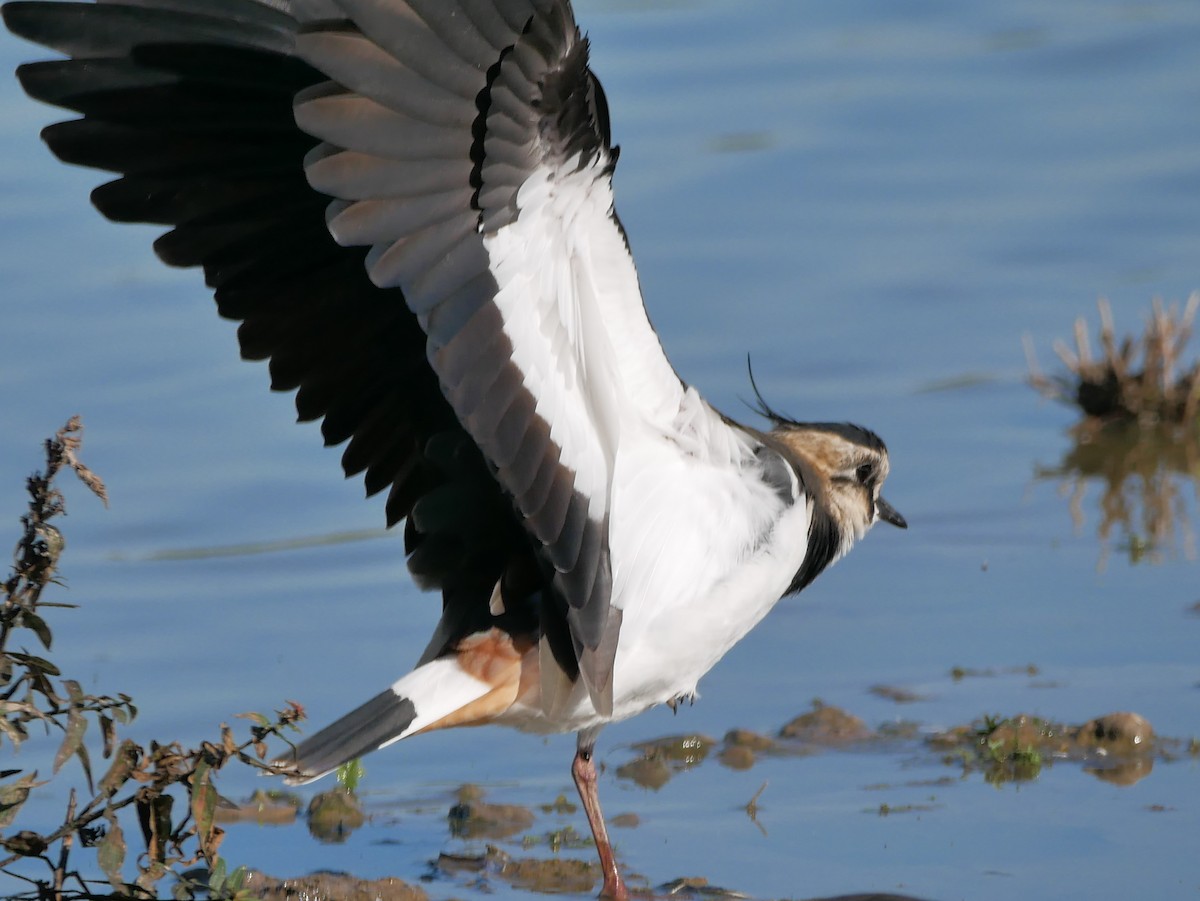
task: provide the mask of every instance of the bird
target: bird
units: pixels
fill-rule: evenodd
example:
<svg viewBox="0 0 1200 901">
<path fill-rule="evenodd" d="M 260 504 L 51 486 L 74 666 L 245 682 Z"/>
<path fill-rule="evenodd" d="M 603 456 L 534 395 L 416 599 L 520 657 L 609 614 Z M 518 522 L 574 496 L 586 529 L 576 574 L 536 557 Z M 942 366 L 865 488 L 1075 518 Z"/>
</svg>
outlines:
<svg viewBox="0 0 1200 901">
<path fill-rule="evenodd" d="M 272 389 L 294 392 L 299 420 L 319 420 L 326 445 L 342 445 L 344 474 L 363 477 L 368 496 L 386 490 L 386 524 L 402 524 L 407 567 L 418 586 L 441 593 L 442 617 L 411 672 L 297 746 L 287 761 L 293 782 L 309 782 L 368 752 L 429 730 L 497 723 L 538 734 L 576 733 L 572 772 L 598 851 L 604 898 L 628 898 L 600 807 L 593 748 L 604 725 L 696 696 L 698 682 L 781 598 L 803 590 L 880 520 L 905 529 L 906 521 L 880 494 L 890 469 L 887 447 L 874 432 L 851 423 L 797 421 L 773 409 L 752 385 L 763 427 L 738 423 L 711 406 L 670 364 L 646 311 L 628 237 L 613 207 L 613 173 L 618 160 L 605 93 L 589 65 L 589 45 L 567 0 L 13 0 L 1 9 L 8 29 L 61 55 L 19 66 L 18 77 L 28 95 L 78 115 L 41 133 L 61 160 L 116 174 L 90 197 L 108 219 L 167 226 L 153 246 L 165 264 L 201 267 L 221 315 L 237 321 L 241 356 L 269 362 Z"/>
</svg>

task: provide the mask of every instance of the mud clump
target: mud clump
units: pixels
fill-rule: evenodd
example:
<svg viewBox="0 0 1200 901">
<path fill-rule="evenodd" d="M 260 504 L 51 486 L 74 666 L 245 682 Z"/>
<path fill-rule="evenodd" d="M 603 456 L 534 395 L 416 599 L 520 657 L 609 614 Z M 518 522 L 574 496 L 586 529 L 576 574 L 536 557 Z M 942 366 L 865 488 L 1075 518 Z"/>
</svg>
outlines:
<svg viewBox="0 0 1200 901">
<path fill-rule="evenodd" d="M 351 833 L 363 825 L 366 819 L 356 796 L 342 787 L 315 795 L 310 802 L 307 813 L 308 826 L 310 834 L 323 843 L 338 844 L 345 842 Z"/>
<path fill-rule="evenodd" d="M 696 734 L 663 737 L 653 741 L 635 744 L 632 748 L 640 754 L 637 758 L 617 768 L 616 773 L 618 778 L 630 780 L 642 787 L 658 790 L 664 786 L 673 775 L 702 763 L 716 743 L 713 739 Z"/>
<path fill-rule="evenodd" d="M 261 901 L 294 901 L 299 898 L 309 901 L 426 901 L 428 896 L 423 890 L 395 878 L 364 880 L 341 874 L 321 873 L 290 879 L 279 879 L 251 870 L 242 887 Z"/>
<path fill-rule="evenodd" d="M 1100 760 L 1104 765 L 1087 766 L 1086 770 L 1103 781 L 1122 786 L 1132 785 L 1149 775 L 1153 767 L 1153 755 L 1156 745 L 1154 729 L 1144 717 L 1132 712 L 1118 712 L 1090 720 L 1079 728 L 1075 736 L 1076 744 L 1081 748 L 1103 756 Z"/>
<path fill-rule="evenodd" d="M 223 799 L 214 812 L 215 821 L 225 825 L 242 822 L 251 822 L 261 825 L 289 825 L 294 822 L 302 803 L 298 796 L 289 792 L 265 791 L 260 789 L 254 792 L 248 800 L 240 803 L 230 802 Z"/>
<path fill-rule="evenodd" d="M 553 858 L 546 860 L 531 858 L 514 858 L 494 846 L 488 846 L 486 853 L 479 855 L 440 855 L 437 864 L 438 868 L 447 874 L 480 873 L 498 878 L 518 889 L 550 894 L 574 893 L 579 894 L 593 892 L 599 877 L 599 869 L 593 862 L 564 858 Z"/>
<path fill-rule="evenodd" d="M 898 704 L 908 704 L 928 700 L 925 696 L 907 689 L 890 685 L 878 684 L 871 686 L 868 690 L 871 694 Z"/>
<path fill-rule="evenodd" d="M 1032 780 L 1038 777 L 1044 767 L 1062 759 L 1085 764 L 1087 771 L 1106 781 L 1127 786 L 1151 773 L 1156 746 L 1153 728 L 1145 718 L 1135 713 L 1121 712 L 1098 717 L 1079 726 L 1065 725 L 1029 715 L 1019 715 L 1003 719 L 986 716 L 981 722 L 955 728 L 928 738 L 929 746 L 942 752 L 945 763 L 961 763 L 965 770 L 982 772 L 987 781 L 995 783 Z"/>
<path fill-rule="evenodd" d="M 757 756 L 753 750 L 744 746 L 734 745 L 723 747 L 718 757 L 718 761 L 724 766 L 735 771 L 749 770 L 757 761 Z"/>
<path fill-rule="evenodd" d="M 699 734 L 688 734 L 666 737 L 633 745 L 634 749 L 646 757 L 652 757 L 685 767 L 695 766 L 704 761 L 712 747 L 716 744 L 713 739 Z"/>
<path fill-rule="evenodd" d="M 821 746 L 838 746 L 870 739 L 875 735 L 861 719 L 839 708 L 814 702 L 813 710 L 796 717 L 781 728 L 781 737 Z"/>
<path fill-rule="evenodd" d="M 541 811 L 546 814 L 573 814 L 577 812 L 577 805 L 572 802 L 564 795 L 560 793 L 552 803 L 540 805 Z"/>
<path fill-rule="evenodd" d="M 768 751 L 776 748 L 777 744 L 771 737 L 745 729 L 733 729 L 727 733 L 724 739 L 724 747 L 743 747 L 756 752 Z"/>
<path fill-rule="evenodd" d="M 544 860 L 531 858 L 512 859 L 505 863 L 500 872 L 500 876 L 515 888 L 543 893 L 585 893 L 593 891 L 597 880 L 597 867 L 592 863 L 580 860 L 556 857 Z"/>
<path fill-rule="evenodd" d="M 493 804 L 476 799 L 458 802 L 449 810 L 448 817 L 451 834 L 459 838 L 501 840 L 531 829 L 534 823 L 534 815 L 529 809 L 519 805 Z"/>
<path fill-rule="evenodd" d="M 615 815 L 609 820 L 609 824 L 616 828 L 630 829 L 639 827 L 641 821 L 639 815 L 631 812 Z"/>
<path fill-rule="evenodd" d="M 725 767 L 738 771 L 750 769 L 757 761 L 759 754 L 772 752 L 778 750 L 778 744 L 775 739 L 746 729 L 733 729 L 725 735 L 717 760 Z"/>
<path fill-rule="evenodd" d="M 1145 752 L 1153 746 L 1154 738 L 1154 731 L 1149 721 L 1137 713 L 1129 712 L 1117 712 L 1093 719 L 1081 726 L 1075 736 L 1077 742 L 1083 747 L 1102 749 L 1110 753 L 1127 755 Z"/>
</svg>

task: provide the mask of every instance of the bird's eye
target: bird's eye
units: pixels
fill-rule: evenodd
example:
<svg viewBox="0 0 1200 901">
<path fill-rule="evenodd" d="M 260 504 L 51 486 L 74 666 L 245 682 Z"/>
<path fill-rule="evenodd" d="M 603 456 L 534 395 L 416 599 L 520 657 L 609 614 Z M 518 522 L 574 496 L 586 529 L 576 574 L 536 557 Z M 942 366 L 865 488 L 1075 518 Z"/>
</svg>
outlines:
<svg viewBox="0 0 1200 901">
<path fill-rule="evenodd" d="M 870 482 L 874 475 L 874 468 L 869 464 L 861 464 L 856 468 L 855 473 L 857 479 L 860 484 L 866 484 Z"/>
</svg>

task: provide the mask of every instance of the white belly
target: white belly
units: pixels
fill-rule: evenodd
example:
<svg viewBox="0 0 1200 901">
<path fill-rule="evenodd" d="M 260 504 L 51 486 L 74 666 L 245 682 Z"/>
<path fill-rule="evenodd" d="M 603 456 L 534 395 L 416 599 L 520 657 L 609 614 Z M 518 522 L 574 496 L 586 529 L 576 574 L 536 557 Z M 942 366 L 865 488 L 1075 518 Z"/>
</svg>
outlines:
<svg viewBox="0 0 1200 901">
<path fill-rule="evenodd" d="M 614 667 L 612 717 L 602 717 L 594 710 L 582 682 L 576 685 L 568 703 L 550 720 L 538 703 L 518 704 L 501 720 L 516 727 L 537 732 L 577 731 L 635 715 L 652 706 L 695 691 L 699 679 L 776 604 L 802 563 L 807 547 L 809 516 L 805 497 L 788 507 L 770 487 L 732 467 L 703 464 L 679 454 L 676 448 L 651 446 L 619 462 L 611 509 L 610 548 L 613 571 L 612 603 L 624 613 Z"/>
</svg>

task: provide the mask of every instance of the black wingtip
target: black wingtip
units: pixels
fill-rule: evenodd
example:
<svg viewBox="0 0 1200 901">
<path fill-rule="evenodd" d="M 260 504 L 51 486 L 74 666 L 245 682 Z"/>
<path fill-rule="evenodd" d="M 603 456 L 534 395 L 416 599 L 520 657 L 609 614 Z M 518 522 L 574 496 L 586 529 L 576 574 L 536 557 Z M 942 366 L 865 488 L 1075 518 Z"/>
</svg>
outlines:
<svg viewBox="0 0 1200 901">
<path fill-rule="evenodd" d="M 94 3 L 60 2 L 45 2 L 41 0 L 13 0 L 0 6 L 0 15 L 6 28 L 16 36 L 59 52 L 66 52 L 56 45 L 56 40 L 64 31 L 62 24 L 65 20 L 88 14 L 85 7 L 93 7 Z"/>
<path fill-rule="evenodd" d="M 19 37 L 36 42 L 32 26 L 36 19 L 31 14 L 31 7 L 37 7 L 37 3 L 26 2 L 26 0 L 15 0 L 0 6 L 0 17 L 8 30 Z"/>
</svg>

